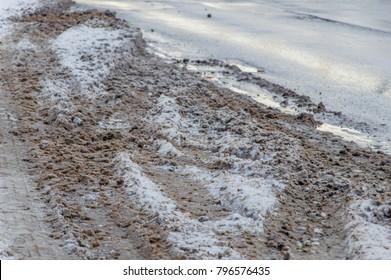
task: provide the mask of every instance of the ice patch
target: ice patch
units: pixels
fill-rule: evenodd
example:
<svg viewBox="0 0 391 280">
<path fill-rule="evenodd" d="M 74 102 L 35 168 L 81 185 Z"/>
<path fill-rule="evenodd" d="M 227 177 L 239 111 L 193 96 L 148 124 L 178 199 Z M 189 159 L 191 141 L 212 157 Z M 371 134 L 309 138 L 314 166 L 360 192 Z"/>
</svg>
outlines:
<svg viewBox="0 0 391 280">
<path fill-rule="evenodd" d="M 348 141 L 352 141 L 365 148 L 373 145 L 373 141 L 367 136 L 361 132 L 357 130 L 351 128 L 345 127 L 345 128 L 332 125 L 331 124 L 323 123 L 323 124 L 317 127 L 317 130 L 326 132 L 330 132 L 341 137 L 345 140 Z"/>
<path fill-rule="evenodd" d="M 356 259 L 391 259 L 391 206 L 386 204 L 381 204 L 368 200 L 360 200 L 362 201 L 357 201 L 350 206 L 349 212 L 353 220 L 347 225 L 350 232 L 348 238 L 349 252 L 349 257 Z"/>
</svg>

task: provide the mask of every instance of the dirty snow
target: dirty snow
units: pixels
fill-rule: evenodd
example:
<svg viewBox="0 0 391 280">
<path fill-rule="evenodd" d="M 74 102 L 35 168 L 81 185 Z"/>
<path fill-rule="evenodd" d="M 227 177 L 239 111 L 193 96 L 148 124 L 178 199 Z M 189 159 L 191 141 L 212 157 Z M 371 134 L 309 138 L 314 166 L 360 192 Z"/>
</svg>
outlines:
<svg viewBox="0 0 391 280">
<path fill-rule="evenodd" d="M 239 109 L 234 114 L 232 109 L 223 108 L 215 109 L 213 113 L 199 106 L 187 110 L 178 100 L 177 92 L 169 92 L 160 96 L 145 119 L 151 126 L 151 134 L 155 133 L 157 140 L 151 145 L 161 157 L 175 158 L 195 155 L 187 152 L 196 146 L 202 152 L 209 153 L 197 167 L 191 165 L 173 168 L 175 172 L 206 187 L 212 196 L 221 200 L 221 205 L 229 210 L 227 216 L 209 219 L 208 216 L 197 218 L 190 212 L 180 209 L 176 200 L 164 191 L 166 186 L 151 179 L 148 172 L 130 158 L 130 154 L 122 153 L 117 157 L 116 164 L 118 174 L 124 179 L 129 200 L 141 211 L 150 215 L 168 234 L 167 240 L 173 245 L 173 251 L 191 258 L 209 259 L 224 258 L 234 259 L 244 257 L 238 251 L 234 250 L 223 236 L 227 233 L 240 235 L 244 232 L 249 232 L 255 235 L 263 233 L 263 222 L 268 213 L 276 210 L 278 205 L 277 193 L 283 190 L 285 186 L 273 176 L 273 170 L 266 163 L 272 161 L 278 152 L 290 155 L 289 160 L 300 160 L 300 140 L 294 139 L 279 132 L 263 134 L 263 129 L 247 118 L 249 114 Z M 91 97 L 104 92 L 103 83 L 115 66 L 117 53 L 121 51 L 125 41 L 123 31 L 102 27 L 92 27 L 95 23 L 89 22 L 70 28 L 52 41 L 50 47 L 58 56 L 63 67 L 69 71 L 58 79 L 43 78 L 39 81 L 44 87 L 41 93 L 35 93 L 55 106 L 50 108 L 48 116 L 56 118 L 56 122 L 72 122 L 77 125 L 81 125 L 83 121 L 74 115 L 70 94 L 76 91 L 82 96 Z M 352 258 L 390 258 L 390 230 L 384 219 L 378 219 L 379 215 L 390 216 L 389 204 L 369 201 L 359 201 L 351 206 L 349 212 L 354 219 L 348 227 L 351 232 L 349 236 L 350 254 Z M 101 116 L 101 121 L 95 122 L 100 129 L 111 129 L 126 130 L 134 126 L 128 114 L 114 114 Z M 65 249 L 71 253 L 79 246 L 76 237 L 69 233 L 65 238 Z M 25 51 L 33 50 L 36 46 L 28 40 L 21 40 L 17 46 Z M 240 132 L 241 126 L 236 123 L 230 126 L 230 118 L 236 120 L 245 120 L 246 129 Z M 93 205 L 97 204 L 96 197 L 85 195 L 83 202 Z M 199 166 L 209 166 L 219 162 L 228 166 L 218 167 L 216 171 Z M 50 202 L 50 206 L 54 209 L 59 205 L 60 197 Z M 313 233 L 320 236 L 324 233 L 324 229 L 315 227 Z M 313 238 L 313 244 L 319 245 L 319 239 Z M 0 242 L 0 251 L 7 245 Z M 329 215 L 321 212 L 321 216 L 325 218 Z M 188 163 L 195 159 L 188 157 Z"/>
<path fill-rule="evenodd" d="M 226 129 L 228 123 L 232 120 L 233 116 L 227 116 L 229 109 L 225 108 L 220 109 L 215 112 L 219 119 L 208 120 L 202 116 L 202 111 L 198 112 L 190 117 L 184 115 L 180 112 L 180 108 L 174 97 L 169 96 L 162 94 L 157 101 L 155 109 L 151 111 L 151 117 L 147 117 L 146 121 L 153 123 L 158 133 L 162 135 L 170 142 L 178 146 L 190 146 L 206 150 L 213 145 L 217 151 L 218 156 L 223 156 L 229 158 L 231 154 L 235 156 L 235 160 L 233 161 L 236 165 L 243 161 L 250 160 L 251 164 L 257 166 L 261 165 L 256 160 L 269 160 L 273 158 L 273 149 L 276 147 L 266 147 L 262 144 L 253 143 L 262 139 L 262 135 L 257 135 L 250 138 L 244 137 L 238 133 L 233 133 Z M 241 111 L 234 117 L 238 120 L 243 119 L 247 117 L 247 113 Z M 245 124 L 255 129 L 259 129 L 253 122 Z M 274 138 L 284 138 L 276 132 Z M 292 158 L 296 157 L 297 151 L 292 151 Z M 296 146 L 293 139 L 287 140 L 283 141 L 291 141 L 293 146 Z M 238 131 L 242 128 L 238 127 L 236 129 Z M 198 110 L 203 108 L 194 108 Z M 274 136 L 268 135 L 269 138 Z"/>
<path fill-rule="evenodd" d="M 105 28 L 95 28 L 82 24 L 71 28 L 59 35 L 52 43 L 52 48 L 59 57 L 62 65 L 70 70 L 75 78 L 80 84 L 80 94 L 89 97 L 93 97 L 100 93 L 104 92 L 101 83 L 115 66 L 115 57 L 112 55 L 107 55 L 107 53 L 112 53 L 119 52 L 121 47 L 125 42 L 121 30 L 116 30 Z"/>
<path fill-rule="evenodd" d="M 152 122 L 156 124 L 159 128 L 164 136 L 166 136 L 167 140 L 174 142 L 177 145 L 182 145 L 184 141 L 182 134 L 180 132 L 181 128 L 186 128 L 181 124 L 182 119 L 179 111 L 179 107 L 176 102 L 174 98 L 166 96 L 164 94 L 159 97 L 157 104 L 157 109 L 158 113 L 152 118 Z"/>
<path fill-rule="evenodd" d="M 350 233 L 348 237 L 349 249 L 349 256 L 354 259 L 391 259 L 391 229 L 390 224 L 383 221 L 388 221 L 391 217 L 391 202 L 387 203 L 382 203 L 370 200 L 359 200 L 350 205 L 350 213 L 352 220 L 348 226 Z"/>
<path fill-rule="evenodd" d="M 20 15 L 25 9 L 32 8 L 36 7 L 38 0 L 0 0 L 0 40 L 1 40 L 11 33 L 12 24 L 6 19 L 11 16 Z M 6 233 L 9 229 L 6 229 L 6 224 L 3 218 L 3 212 L 1 217 L 0 215 L 0 259 L 10 258 L 8 254 L 10 244 L 7 243 L 7 240 L 10 240 Z M 7 111 L 7 118 L 13 121 L 15 120 Z M 2 42 L 0 42 L 0 47 L 2 47 Z M 4 117 L 2 112 L 1 118 Z M 2 145 L 1 140 L 0 145 Z"/>
<path fill-rule="evenodd" d="M 215 116 L 212 120 L 203 116 L 202 108 L 197 108 L 191 109 L 193 115 L 187 115 L 182 112 L 174 97 L 168 96 L 163 94 L 157 99 L 156 108 L 151 111 L 151 116 L 144 119 L 155 127 L 157 133 L 165 137 L 167 141 L 177 146 L 188 147 L 192 147 L 203 150 L 211 149 L 216 153 L 210 156 L 209 160 L 209 164 L 213 164 L 224 159 L 225 163 L 231 166 L 230 172 L 247 176 L 264 177 L 267 171 L 272 172 L 267 165 L 262 164 L 272 160 L 282 145 L 290 155 L 290 160 L 297 161 L 301 150 L 300 146 L 297 140 L 282 134 L 277 131 L 265 133 L 251 121 L 247 120 L 247 113 L 242 111 L 234 115 L 231 115 L 228 108 L 222 108 L 214 112 Z M 242 135 L 242 126 L 235 124 L 246 119 L 246 127 L 252 130 L 258 130 L 258 134 L 251 134 L 247 129 L 243 129 Z"/>
<path fill-rule="evenodd" d="M 257 221 L 262 221 L 267 214 L 273 209 L 277 202 L 277 200 L 274 192 L 283 189 L 283 185 L 275 180 L 269 180 L 261 178 L 249 178 L 245 176 L 234 174 L 227 172 L 218 172 L 214 173 L 201 170 L 195 167 L 188 168 L 185 168 L 181 173 L 190 176 L 197 181 L 208 186 L 212 195 L 217 198 L 221 199 L 223 206 L 228 208 L 232 211 L 246 217 L 253 219 Z M 260 222 L 256 225 L 262 232 L 262 223 Z"/>
<path fill-rule="evenodd" d="M 11 16 L 20 15 L 24 10 L 31 9 L 38 6 L 38 0 L 1 0 L 0 5 L 0 21 L 6 18 Z M 2 25 L 1 21 L 0 25 Z"/>
<path fill-rule="evenodd" d="M 183 155 L 183 153 L 176 149 L 171 143 L 166 141 L 167 140 L 159 140 L 155 142 L 158 147 L 158 152 L 160 155 L 170 157 L 179 156 Z"/>
<path fill-rule="evenodd" d="M 133 162 L 126 154 L 122 153 L 117 157 L 118 167 L 118 171 L 123 177 L 128 190 L 129 198 L 142 210 L 148 211 L 152 215 L 158 217 L 157 223 L 170 230 L 168 238 L 175 246 L 172 250 L 183 253 L 188 252 L 195 257 L 205 259 L 215 259 L 219 256 L 232 259 L 240 258 L 239 254 L 218 240 L 217 236 L 213 233 L 212 228 L 206 226 L 200 222 L 190 217 L 189 213 L 184 213 L 178 210 L 175 202 L 162 192 L 162 189 L 147 177 L 142 171 L 139 165 Z"/>
<path fill-rule="evenodd" d="M 26 51 L 34 50 L 38 47 L 36 45 L 29 40 L 25 38 L 21 40 L 17 45 L 19 49 Z"/>
<path fill-rule="evenodd" d="M 0 39 L 6 36 L 11 30 L 11 24 L 7 19 L 12 16 L 16 16 L 21 15 L 24 11 L 28 10 L 32 10 L 36 7 L 38 6 L 38 0 L 1 0 L 0 3 Z"/>
</svg>

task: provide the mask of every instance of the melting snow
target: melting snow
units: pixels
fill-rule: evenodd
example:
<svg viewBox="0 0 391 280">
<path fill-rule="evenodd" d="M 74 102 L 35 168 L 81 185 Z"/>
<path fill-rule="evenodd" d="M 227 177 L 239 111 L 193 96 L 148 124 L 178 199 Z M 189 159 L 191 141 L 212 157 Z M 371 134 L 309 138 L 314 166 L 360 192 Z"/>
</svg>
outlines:
<svg viewBox="0 0 391 280">
<path fill-rule="evenodd" d="M 173 142 L 178 145 L 183 145 L 183 137 L 180 131 L 182 127 L 182 119 L 180 115 L 179 108 L 174 98 L 165 95 L 161 95 L 158 100 L 156 105 L 158 109 L 159 113 L 153 117 L 152 122 L 159 126 L 162 134 L 166 136 L 168 140 Z"/>
<path fill-rule="evenodd" d="M 391 213 L 391 205 L 378 204 L 368 200 L 362 200 L 354 203 L 350 206 L 350 212 L 352 219 L 348 226 L 350 233 L 348 237 L 349 253 L 349 257 L 356 259 L 391 259 L 391 229 L 390 224 L 386 224 L 383 222 L 389 220 Z M 384 219 L 384 215 L 388 217 L 388 219 Z"/>
<path fill-rule="evenodd" d="M 119 174 L 123 176 L 128 189 L 129 198 L 141 209 L 148 211 L 152 215 L 157 215 L 159 223 L 169 230 L 168 240 L 175 245 L 173 249 L 175 251 L 191 255 L 196 258 L 207 259 L 215 259 L 219 257 L 232 259 L 236 259 L 240 258 L 240 254 L 228 247 L 228 245 L 218 239 L 211 226 L 191 218 L 189 214 L 179 211 L 175 202 L 162 192 L 161 188 L 152 181 L 142 172 L 141 167 L 132 161 L 126 154 L 122 153 L 117 157 Z"/>
<path fill-rule="evenodd" d="M 125 42 L 123 39 L 121 30 L 113 30 L 106 28 L 95 28 L 84 25 L 79 25 L 69 29 L 58 36 L 52 43 L 52 47 L 60 59 L 61 64 L 67 68 L 70 69 L 75 79 L 79 82 L 81 87 L 80 92 L 84 95 L 91 97 L 104 92 L 101 83 L 115 66 L 115 56 L 106 54 L 116 52 Z"/>
<path fill-rule="evenodd" d="M 171 143 L 164 140 L 158 140 L 157 139 L 156 144 L 158 147 L 158 153 L 163 156 L 170 157 L 179 156 L 183 155 L 182 152 L 181 152 L 174 147 Z"/>
<path fill-rule="evenodd" d="M 1 0 L 0 5 L 0 20 L 8 17 L 14 15 L 20 15 L 25 9 L 30 8 L 30 9 L 36 7 L 38 4 L 38 0 Z"/>
<path fill-rule="evenodd" d="M 275 180 L 259 178 L 248 178 L 248 177 L 228 172 L 208 172 L 195 167 L 189 167 L 182 170 L 176 169 L 181 173 L 192 177 L 196 181 L 208 186 L 211 194 L 216 198 L 220 199 L 223 206 L 229 209 L 235 213 L 248 218 L 252 219 L 256 221 L 256 231 L 260 232 L 263 228 L 262 221 L 267 214 L 274 208 L 277 202 L 277 200 L 274 191 L 284 189 L 283 185 Z"/>
</svg>

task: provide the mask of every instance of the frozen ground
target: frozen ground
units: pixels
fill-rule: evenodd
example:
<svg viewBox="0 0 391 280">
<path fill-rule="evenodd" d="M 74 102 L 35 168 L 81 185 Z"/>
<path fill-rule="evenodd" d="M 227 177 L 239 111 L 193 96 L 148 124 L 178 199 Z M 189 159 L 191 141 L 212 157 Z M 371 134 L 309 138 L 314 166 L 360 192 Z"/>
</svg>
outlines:
<svg viewBox="0 0 391 280">
<path fill-rule="evenodd" d="M 390 204 L 391 160 L 389 155 L 363 148 L 327 133 L 316 131 L 318 113 L 333 114 L 323 108 L 322 104 L 314 103 L 294 92 L 220 61 L 189 62 L 187 66 L 207 67 L 207 71 L 190 72 L 181 63 L 168 63 L 147 52 L 140 30 L 117 18 L 109 11 L 84 11 L 71 5 L 70 1 L 61 1 L 62 6 L 47 0 L 44 8 L 15 19 L 1 45 L 2 87 L 2 112 L 0 138 L 5 157 L 1 158 L 2 199 L 2 209 L 0 239 L 2 257 L 39 258 L 44 254 L 24 254 L 39 245 L 47 258 L 117 259 L 380 259 L 390 259 Z M 259 95 L 244 96 L 242 92 L 255 85 L 275 96 L 267 102 L 286 109 L 279 111 L 254 101 Z M 220 67 L 220 81 L 216 82 L 210 67 Z M 249 83 L 244 86 L 233 82 L 239 79 Z M 51 244 L 58 244 L 56 252 L 51 251 Z M 228 82 L 232 91 L 220 86 Z M 289 106 L 304 107 L 297 112 Z M 24 187 L 32 196 L 23 196 Z"/>
<path fill-rule="evenodd" d="M 332 118 L 326 121 L 334 127 L 326 126 L 320 128 L 340 135 L 353 129 L 359 131 L 353 135 L 352 140 L 356 139 L 357 134 L 370 139 L 369 146 L 391 152 L 391 71 L 389 66 L 391 62 L 389 47 L 391 43 L 391 23 L 389 17 L 391 6 L 390 1 L 350 1 L 344 0 L 322 1 L 303 0 L 291 1 L 286 0 L 278 1 L 259 0 L 237 1 L 219 1 L 215 0 L 201 1 L 188 0 L 174 1 L 137 1 L 123 0 L 109 1 L 81 0 L 77 2 L 118 10 L 118 15 L 132 22 L 137 22 L 144 32 L 145 37 L 153 50 L 170 58 L 185 59 L 219 59 L 225 62 L 234 60 L 238 63 L 263 70 L 260 75 L 266 79 L 311 97 L 314 103 L 322 102 L 330 111 L 339 111 L 353 121 Z"/>
<path fill-rule="evenodd" d="M 19 122 L 12 109 L 10 110 L 11 103 L 10 94 L 3 86 L 8 73 L 1 72 L 2 82 L 0 86 L 0 164 L 0 259 L 48 259 L 55 258 L 60 259 L 66 257 L 58 248 L 59 244 L 50 237 L 50 228 L 46 222 L 44 204 L 35 190 L 34 183 L 28 173 L 25 162 L 26 150 L 22 142 L 16 137 L 19 126 Z M 6 17 L 18 15 L 37 6 L 37 1 L 13 1 L 3 0 L 0 4 L 0 50 L 2 58 L 0 62 L 1 71 L 8 67 L 6 63 L 10 53 L 8 42 L 12 32 L 12 25 Z M 25 42 L 21 42 L 18 47 L 22 49 L 28 49 L 34 46 Z"/>
</svg>

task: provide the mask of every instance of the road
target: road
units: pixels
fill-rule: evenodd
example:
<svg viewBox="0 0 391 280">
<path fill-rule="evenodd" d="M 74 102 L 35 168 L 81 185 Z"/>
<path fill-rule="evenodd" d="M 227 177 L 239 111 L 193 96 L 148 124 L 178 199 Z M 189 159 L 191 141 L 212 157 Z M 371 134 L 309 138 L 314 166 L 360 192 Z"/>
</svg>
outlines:
<svg viewBox="0 0 391 280">
<path fill-rule="evenodd" d="M 340 111 L 352 121 L 348 124 L 340 120 L 330 120 L 330 124 L 344 128 L 345 133 L 355 129 L 354 134 L 362 134 L 372 142 L 371 146 L 391 153 L 391 67 L 391 55 L 389 48 L 391 41 L 391 22 L 389 16 L 391 9 L 391 3 L 387 1 L 343 1 L 339 0 L 327 1 L 262 1 L 258 0 L 240 1 L 195 1 L 191 0 L 173 1 L 110 1 L 82 0 L 77 2 L 116 10 L 121 17 L 142 28 L 145 37 L 154 51 L 171 57 L 197 59 L 213 58 L 231 61 L 263 69 L 262 77 L 309 97 L 316 103 L 323 102 L 329 110 Z M 325 129 L 338 133 L 338 129 L 329 127 Z"/>
</svg>

